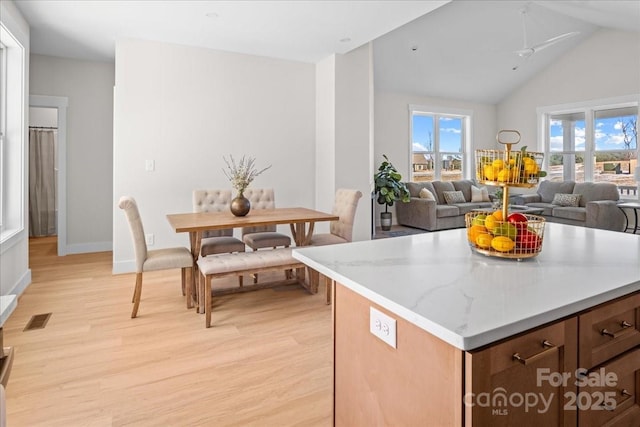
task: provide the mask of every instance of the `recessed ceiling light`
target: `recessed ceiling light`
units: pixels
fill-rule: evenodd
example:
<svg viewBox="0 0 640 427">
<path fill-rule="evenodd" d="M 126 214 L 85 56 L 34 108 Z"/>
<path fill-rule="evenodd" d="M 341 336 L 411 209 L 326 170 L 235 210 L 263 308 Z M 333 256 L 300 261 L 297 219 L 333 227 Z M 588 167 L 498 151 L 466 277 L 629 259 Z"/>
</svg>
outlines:
<svg viewBox="0 0 640 427">
<path fill-rule="evenodd" d="M 208 18 L 212 18 L 214 19 L 219 17 L 219 14 L 215 12 L 209 12 L 204 15 L 208 17 Z"/>
<path fill-rule="evenodd" d="M 348 37 L 346 37 L 339 40 L 342 43 L 347 43 L 351 41 L 352 40 Z"/>
<path fill-rule="evenodd" d="M 416 51 L 418 50 L 418 46 L 416 45 L 415 45 L 411 47 L 411 50 L 415 52 Z"/>
</svg>

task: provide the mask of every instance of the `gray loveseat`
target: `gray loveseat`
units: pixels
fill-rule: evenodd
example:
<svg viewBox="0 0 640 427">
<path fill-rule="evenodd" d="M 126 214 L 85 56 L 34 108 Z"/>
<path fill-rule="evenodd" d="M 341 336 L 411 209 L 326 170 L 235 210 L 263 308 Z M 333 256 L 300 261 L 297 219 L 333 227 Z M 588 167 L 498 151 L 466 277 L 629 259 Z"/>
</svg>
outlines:
<svg viewBox="0 0 640 427">
<path fill-rule="evenodd" d="M 621 231 L 624 226 L 624 214 L 617 206 L 619 194 L 616 184 L 605 182 L 587 182 L 577 183 L 573 181 L 541 181 L 535 194 L 525 194 L 513 195 L 511 201 L 515 204 L 543 208 L 543 215 L 547 221 L 573 225 L 577 225 L 608 230 Z M 580 195 L 576 206 L 562 206 L 558 204 L 553 204 L 556 194 L 567 194 Z"/>
<path fill-rule="evenodd" d="M 471 187 L 476 184 L 470 180 L 462 180 L 458 181 L 406 182 L 411 198 L 408 203 L 399 202 L 395 204 L 396 210 L 396 218 L 398 224 L 431 231 L 465 227 L 465 214 L 476 208 L 486 208 L 492 205 L 491 201 L 479 202 L 471 202 L 472 198 Z M 444 191 L 462 191 L 465 201 L 460 203 L 447 204 L 444 195 Z M 420 192 L 424 187 L 434 195 L 436 200 L 431 200 L 420 197 Z"/>
</svg>

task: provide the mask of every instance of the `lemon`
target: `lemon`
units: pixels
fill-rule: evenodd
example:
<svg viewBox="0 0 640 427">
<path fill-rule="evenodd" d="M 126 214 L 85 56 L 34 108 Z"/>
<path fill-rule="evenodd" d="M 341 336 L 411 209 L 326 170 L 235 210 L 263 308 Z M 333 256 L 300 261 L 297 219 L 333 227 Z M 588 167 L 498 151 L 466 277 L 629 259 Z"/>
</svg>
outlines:
<svg viewBox="0 0 640 427">
<path fill-rule="evenodd" d="M 491 243 L 493 239 L 493 235 L 486 233 L 482 233 L 477 235 L 475 243 L 476 243 L 478 247 L 485 249 L 487 249 L 491 247 Z"/>
<path fill-rule="evenodd" d="M 493 167 L 491 166 L 493 165 L 485 165 L 483 168 L 484 175 L 486 179 L 490 181 L 494 181 L 496 179 L 496 175 Z"/>
<path fill-rule="evenodd" d="M 508 237 L 504 236 L 496 236 L 491 241 L 491 247 L 497 251 L 502 252 L 508 252 L 512 250 L 515 246 L 515 242 Z"/>
<path fill-rule="evenodd" d="M 498 225 L 499 221 L 496 217 L 492 215 L 489 215 L 485 218 L 484 225 L 488 231 L 493 232 L 493 231 L 496 227 Z"/>
<path fill-rule="evenodd" d="M 497 180 L 500 182 L 505 182 L 509 181 L 510 177 L 510 171 L 507 169 L 504 169 L 500 170 L 497 176 Z"/>
</svg>

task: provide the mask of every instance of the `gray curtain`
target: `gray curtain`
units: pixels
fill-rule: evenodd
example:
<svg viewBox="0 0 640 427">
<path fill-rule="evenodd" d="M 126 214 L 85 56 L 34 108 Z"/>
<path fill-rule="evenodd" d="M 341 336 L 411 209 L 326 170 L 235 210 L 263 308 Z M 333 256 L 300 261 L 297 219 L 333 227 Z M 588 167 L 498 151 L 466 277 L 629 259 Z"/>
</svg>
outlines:
<svg viewBox="0 0 640 427">
<path fill-rule="evenodd" d="M 34 237 L 56 235 L 56 182 L 55 159 L 55 140 L 56 136 L 54 130 L 44 129 L 29 129 L 29 236 Z"/>
</svg>

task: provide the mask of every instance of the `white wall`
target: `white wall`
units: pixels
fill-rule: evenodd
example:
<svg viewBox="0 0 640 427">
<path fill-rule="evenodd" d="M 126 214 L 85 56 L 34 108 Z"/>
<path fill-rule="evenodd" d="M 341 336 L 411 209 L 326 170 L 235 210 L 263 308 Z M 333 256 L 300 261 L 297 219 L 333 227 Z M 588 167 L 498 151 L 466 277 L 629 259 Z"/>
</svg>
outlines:
<svg viewBox="0 0 640 427">
<path fill-rule="evenodd" d="M 473 112 L 472 135 L 472 142 L 473 146 L 470 160 L 473 161 L 473 150 L 480 148 L 493 148 L 497 131 L 496 122 L 496 109 L 494 105 L 481 104 L 447 99 L 381 91 L 375 91 L 375 120 L 375 159 L 373 164 L 375 172 L 383 159 L 381 155 L 386 154 L 405 180 L 410 178 L 410 164 L 411 160 L 410 151 L 410 116 L 409 105 L 416 105 L 433 106 L 468 110 Z M 376 203 L 375 208 L 376 221 L 379 222 L 379 213 L 383 208 Z M 395 213 L 395 206 L 390 209 Z"/>
<path fill-rule="evenodd" d="M 364 195 L 359 201 L 354 222 L 353 241 L 366 240 L 371 239 L 371 202 L 370 197 L 372 181 L 373 135 L 373 79 L 372 44 L 368 43 L 344 55 L 336 55 L 336 141 L 335 164 L 336 188 L 350 188 L 360 190 Z"/>
<path fill-rule="evenodd" d="M 132 241 L 124 215 L 115 205 L 121 195 L 131 195 L 137 199 L 146 233 L 154 234 L 156 247 L 181 245 L 188 246 L 188 235 L 174 233 L 165 218 L 168 213 L 188 212 L 192 210 L 192 190 L 200 188 L 232 188 L 223 173 L 223 156 L 255 156 L 258 167 L 273 166 L 252 183 L 253 188 L 275 188 L 276 206 L 315 206 L 315 65 L 162 43 L 131 40 L 116 43 L 116 79 L 114 117 L 113 200 L 113 248 L 114 272 L 132 271 L 134 258 Z M 145 172 L 146 159 L 155 160 L 155 172 Z M 288 227 L 281 227 L 279 231 L 289 233 Z"/>
<path fill-rule="evenodd" d="M 335 73 L 336 61 L 336 55 L 332 55 L 316 64 L 316 144 L 315 148 L 316 160 L 315 170 L 316 196 L 316 208 L 329 213 L 332 209 L 336 186 L 335 164 L 336 142 L 336 127 L 335 104 L 336 100 L 335 85 L 336 77 Z M 320 233 L 327 233 L 329 229 L 328 223 L 317 223 L 316 230 Z"/>
<path fill-rule="evenodd" d="M 67 157 L 66 191 L 67 243 L 66 253 L 94 252 L 111 250 L 113 210 L 112 205 L 113 183 L 112 165 L 113 159 L 113 89 L 115 76 L 114 63 L 76 60 L 40 55 L 31 55 L 30 91 L 31 95 L 68 97 L 66 145 Z"/>
<path fill-rule="evenodd" d="M 518 129 L 522 136 L 521 144 L 528 145 L 530 149 L 535 148 L 538 141 L 536 108 L 540 107 L 615 97 L 640 93 L 640 32 L 628 32 L 602 29 L 598 31 L 556 63 L 537 75 L 497 105 L 498 129 Z"/>
<path fill-rule="evenodd" d="M 28 249 L 28 209 L 27 200 L 28 188 L 26 184 L 28 173 L 28 160 L 26 147 L 23 156 L 23 185 L 22 189 L 23 213 L 23 229 L 0 247 L 0 295 L 21 294 L 31 281 L 31 273 L 28 267 L 29 258 Z M 0 4 L 0 21 L 5 27 L 25 49 L 25 65 L 22 78 L 24 84 L 23 89 L 21 110 L 15 105 L 7 106 L 15 113 L 23 115 L 24 119 L 22 126 L 22 140 L 27 142 L 29 79 L 29 49 L 30 31 L 29 26 L 11 0 L 2 0 Z"/>
</svg>

